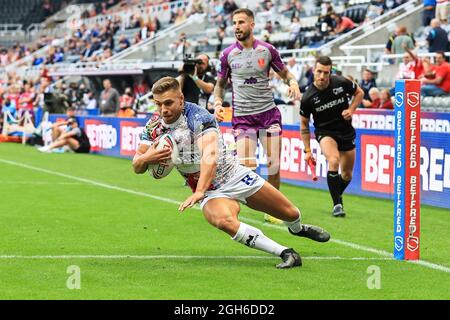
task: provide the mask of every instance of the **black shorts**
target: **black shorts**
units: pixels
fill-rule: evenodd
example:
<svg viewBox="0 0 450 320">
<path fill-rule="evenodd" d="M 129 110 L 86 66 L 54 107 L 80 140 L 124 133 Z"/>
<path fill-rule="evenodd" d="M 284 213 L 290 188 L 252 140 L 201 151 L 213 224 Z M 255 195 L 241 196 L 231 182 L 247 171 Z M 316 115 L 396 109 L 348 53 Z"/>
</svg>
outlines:
<svg viewBox="0 0 450 320">
<path fill-rule="evenodd" d="M 317 132 L 316 130 L 315 134 L 316 138 L 319 143 L 325 137 L 330 137 L 334 140 L 335 140 L 338 146 L 338 151 L 350 151 L 356 148 L 355 141 L 356 136 L 355 132 L 351 132 L 342 134 L 340 133 L 326 132 Z"/>
<path fill-rule="evenodd" d="M 90 146 L 89 144 L 81 143 L 80 144 L 80 145 L 78 149 L 74 150 L 75 153 L 89 153 L 90 151 Z"/>
</svg>

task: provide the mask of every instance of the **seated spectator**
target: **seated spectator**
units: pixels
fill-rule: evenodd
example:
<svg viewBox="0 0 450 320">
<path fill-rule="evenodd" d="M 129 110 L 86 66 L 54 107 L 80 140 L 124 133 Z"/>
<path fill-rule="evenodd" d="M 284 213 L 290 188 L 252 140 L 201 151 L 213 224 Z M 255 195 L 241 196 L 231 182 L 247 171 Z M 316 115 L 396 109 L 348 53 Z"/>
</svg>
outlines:
<svg viewBox="0 0 450 320">
<path fill-rule="evenodd" d="M 59 122 L 55 123 L 52 128 L 57 128 L 52 133 L 53 141 L 50 145 L 42 147 L 38 149 L 41 152 L 51 152 L 55 149 L 64 147 L 63 152 L 65 151 L 64 149 L 68 148 L 73 151 L 77 153 L 89 153 L 90 149 L 90 143 L 88 138 L 86 134 L 82 128 L 80 128 L 77 120 L 75 116 L 70 116 L 67 121 Z M 62 126 L 65 126 L 64 129 L 61 129 Z"/>
<path fill-rule="evenodd" d="M 450 64 L 446 61 L 445 52 L 436 52 L 436 63 L 437 67 L 436 70 L 436 74 L 435 79 L 421 78 L 422 85 L 421 92 L 422 96 L 447 96 L 450 91 Z"/>
<path fill-rule="evenodd" d="M 349 18 L 335 13 L 334 12 L 331 16 L 334 20 L 336 25 L 331 33 L 336 35 L 339 34 L 345 33 L 355 28 L 356 26 L 354 22 Z"/>
<path fill-rule="evenodd" d="M 119 39 L 119 47 L 117 51 L 118 52 L 122 51 L 130 47 L 130 45 L 131 45 L 129 41 L 126 37 L 125 35 L 121 35 Z"/>
<path fill-rule="evenodd" d="M 378 108 L 383 109 L 390 109 L 390 110 L 394 109 L 391 97 L 390 90 L 388 89 L 383 89 L 380 93 L 380 102 Z"/>
<path fill-rule="evenodd" d="M 133 90 L 129 87 L 125 89 L 125 93 L 120 97 L 120 109 L 117 116 L 120 117 L 133 117 L 135 116 L 135 112 L 133 109 L 134 99 L 132 91 Z"/>
<path fill-rule="evenodd" d="M 403 59 L 401 63 L 399 65 L 399 69 L 396 76 L 396 79 L 414 79 L 416 78 L 415 73 L 415 68 L 416 64 L 415 60 L 411 57 L 410 53 L 406 52 L 403 55 Z"/>
<path fill-rule="evenodd" d="M 369 90 L 374 87 L 377 87 L 375 79 L 374 79 L 372 71 L 368 69 L 365 69 L 362 74 L 362 79 L 360 83 L 360 87 L 363 89 L 364 93 L 364 99 L 369 100 Z"/>
<path fill-rule="evenodd" d="M 431 29 L 426 39 L 428 43 L 429 47 L 429 52 L 448 51 L 449 47 L 449 42 L 447 32 L 443 29 L 441 28 L 441 24 L 439 20 L 437 19 L 432 19 L 430 25 Z"/>
<path fill-rule="evenodd" d="M 381 98 L 379 89 L 375 87 L 374 87 L 369 90 L 369 100 L 367 99 L 363 99 L 362 104 L 364 108 L 379 108 L 380 104 L 380 100 Z"/>
</svg>

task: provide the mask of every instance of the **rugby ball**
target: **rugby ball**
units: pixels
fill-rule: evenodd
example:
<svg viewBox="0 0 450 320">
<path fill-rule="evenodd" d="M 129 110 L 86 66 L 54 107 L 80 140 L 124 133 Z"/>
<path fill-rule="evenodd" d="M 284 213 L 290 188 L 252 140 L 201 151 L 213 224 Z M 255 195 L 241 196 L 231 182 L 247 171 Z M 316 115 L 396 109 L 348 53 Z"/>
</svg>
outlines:
<svg viewBox="0 0 450 320">
<path fill-rule="evenodd" d="M 159 179 L 166 177 L 172 170 L 178 158 L 178 150 L 177 145 L 174 138 L 169 134 L 162 134 L 158 140 L 159 142 L 155 150 L 161 150 L 165 148 L 169 148 L 172 152 L 171 159 L 166 161 L 164 163 L 154 164 L 156 165 L 149 166 L 148 170 L 154 178 Z"/>
</svg>

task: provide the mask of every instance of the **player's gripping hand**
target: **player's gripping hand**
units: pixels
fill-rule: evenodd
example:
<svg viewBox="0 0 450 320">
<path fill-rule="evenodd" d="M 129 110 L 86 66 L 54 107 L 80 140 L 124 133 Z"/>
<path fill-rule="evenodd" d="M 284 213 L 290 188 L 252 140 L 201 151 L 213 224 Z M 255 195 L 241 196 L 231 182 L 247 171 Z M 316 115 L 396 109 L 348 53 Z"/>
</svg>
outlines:
<svg viewBox="0 0 450 320">
<path fill-rule="evenodd" d="M 314 157 L 311 152 L 312 151 L 309 151 L 305 153 L 304 158 L 304 159 L 306 162 L 307 164 L 311 159 L 314 163 L 316 161 Z"/>
<path fill-rule="evenodd" d="M 223 105 L 222 107 L 222 102 L 218 101 L 217 100 L 214 104 L 214 113 L 216 120 L 220 122 L 224 121 L 224 110 L 225 112 Z"/>
<path fill-rule="evenodd" d="M 156 141 L 145 153 L 144 155 L 146 159 L 146 163 L 151 164 L 156 164 L 163 163 L 166 161 L 171 159 L 171 156 L 172 152 L 170 148 L 165 148 L 161 150 L 156 149 L 160 141 Z"/>
<path fill-rule="evenodd" d="M 301 96 L 300 90 L 298 84 L 296 80 L 291 80 L 290 83 L 287 93 L 290 99 L 295 100 L 300 100 Z"/>
<path fill-rule="evenodd" d="M 205 196 L 205 195 L 203 192 L 197 191 L 189 197 L 180 205 L 179 210 L 181 212 L 183 212 L 186 208 L 190 208 L 194 206 L 196 203 L 201 201 Z"/>
<path fill-rule="evenodd" d="M 343 109 L 342 116 L 345 120 L 351 120 L 352 118 L 353 112 L 351 110 L 347 109 L 345 109 L 344 111 Z"/>
</svg>

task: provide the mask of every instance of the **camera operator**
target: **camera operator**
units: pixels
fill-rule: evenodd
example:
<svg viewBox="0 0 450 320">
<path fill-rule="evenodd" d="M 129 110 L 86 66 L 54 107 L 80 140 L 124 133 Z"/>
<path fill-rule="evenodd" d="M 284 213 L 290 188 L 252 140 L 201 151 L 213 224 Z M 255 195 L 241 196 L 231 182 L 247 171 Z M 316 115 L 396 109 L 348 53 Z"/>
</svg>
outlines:
<svg viewBox="0 0 450 320">
<path fill-rule="evenodd" d="M 204 108 L 206 108 L 209 99 L 214 89 L 215 83 L 214 77 L 209 72 L 210 69 L 209 64 L 209 57 L 204 54 L 199 54 L 196 59 L 185 59 L 181 74 L 177 79 L 179 80 L 182 91 L 185 101 L 194 103 Z"/>
</svg>

